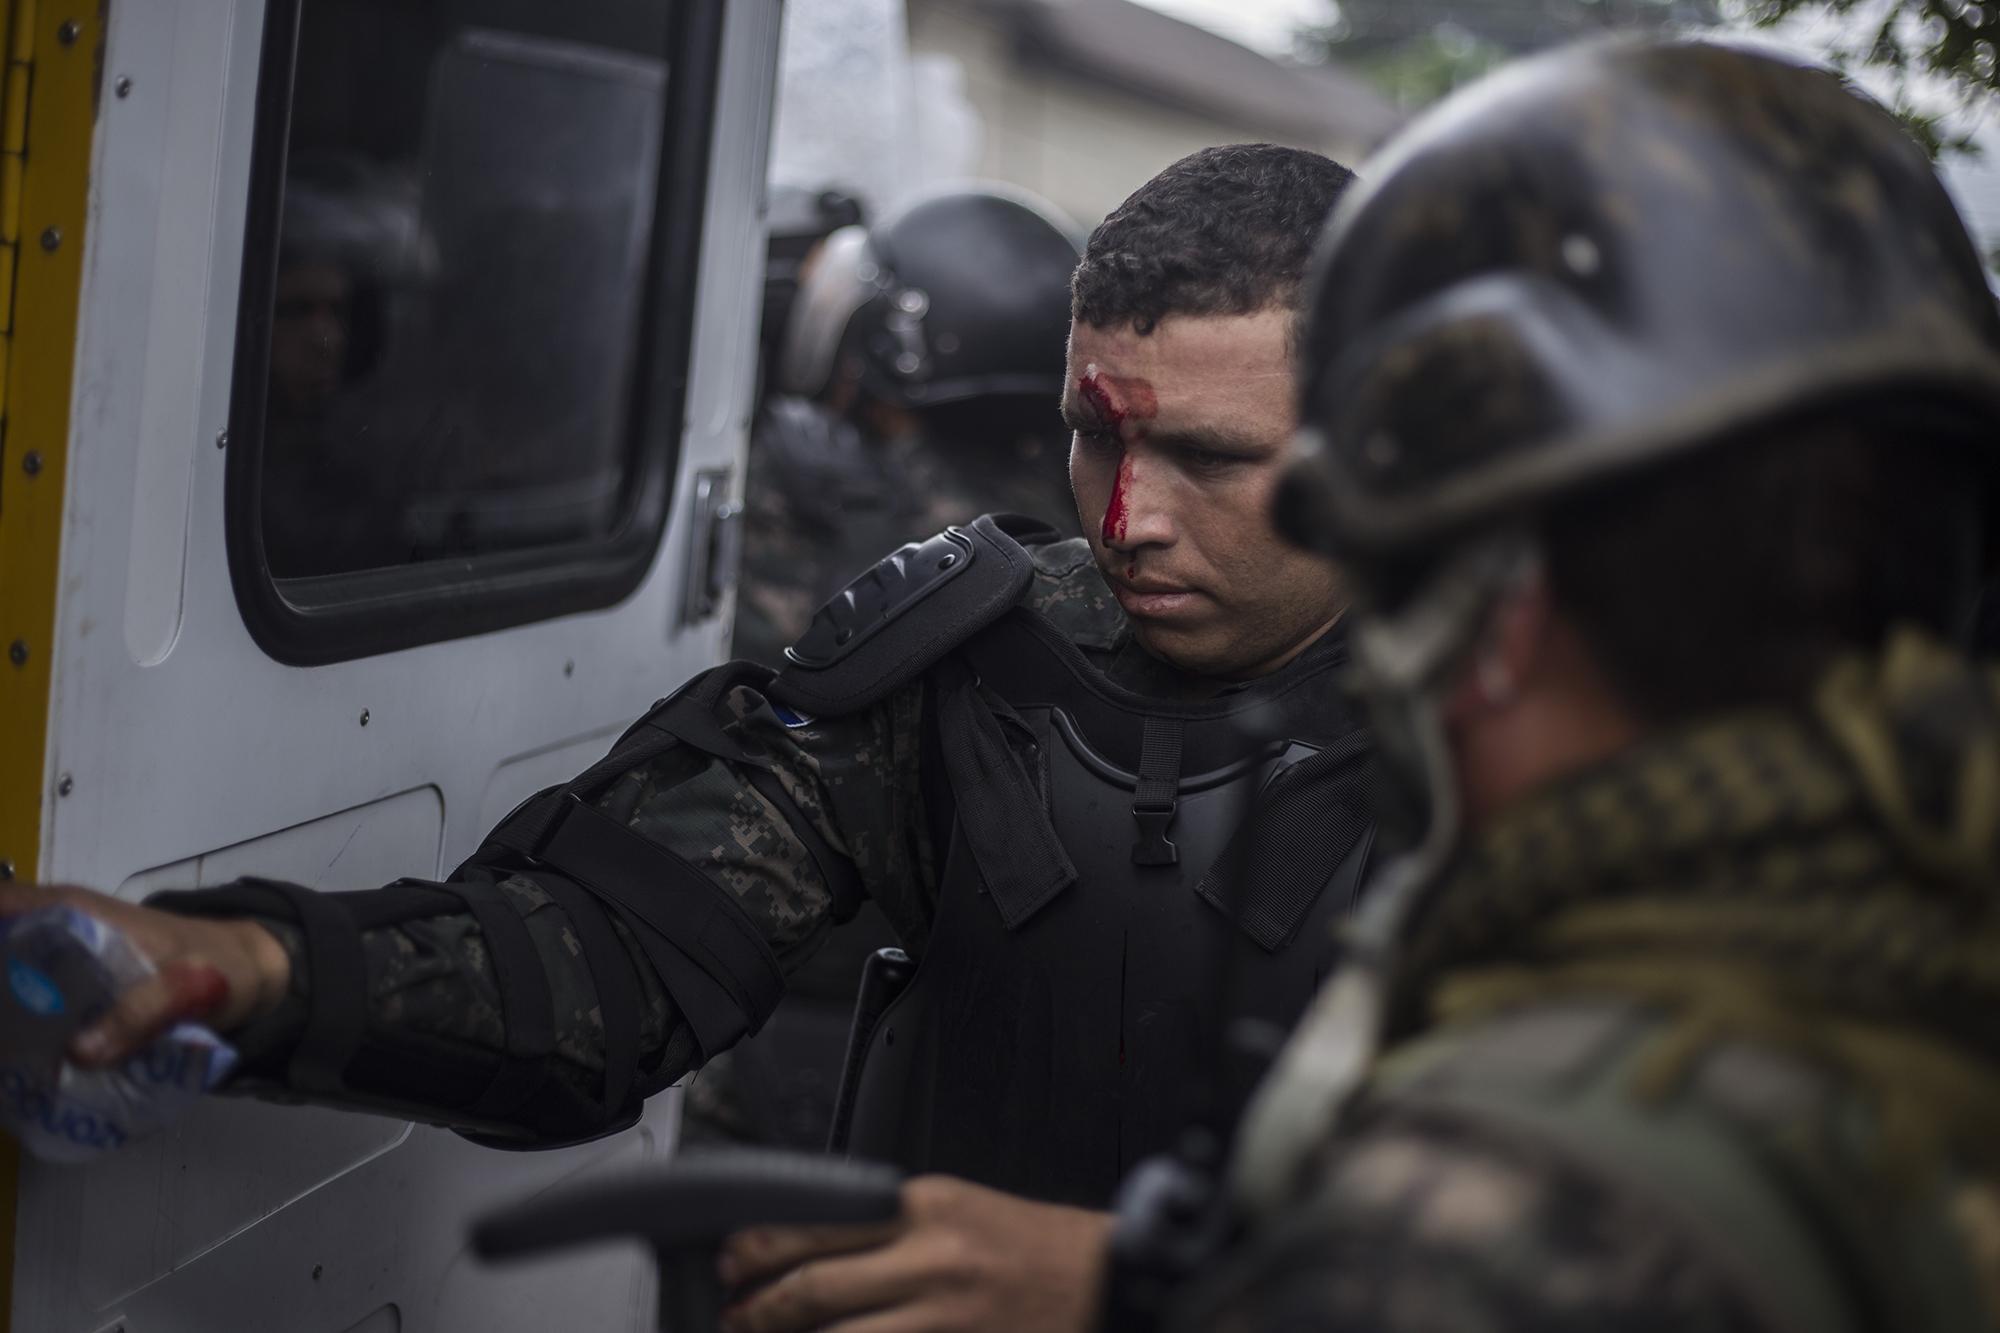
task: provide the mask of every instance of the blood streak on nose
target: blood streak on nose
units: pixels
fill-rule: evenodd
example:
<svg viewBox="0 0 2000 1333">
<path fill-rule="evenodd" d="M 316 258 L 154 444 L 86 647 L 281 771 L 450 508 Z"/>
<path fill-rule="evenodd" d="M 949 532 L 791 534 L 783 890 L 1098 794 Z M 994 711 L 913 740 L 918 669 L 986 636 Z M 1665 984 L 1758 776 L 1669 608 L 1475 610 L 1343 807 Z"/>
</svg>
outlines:
<svg viewBox="0 0 2000 1333">
<path fill-rule="evenodd" d="M 1129 511 L 1127 495 L 1132 479 L 1133 461 L 1128 451 L 1122 455 L 1102 524 L 1101 538 L 1108 545 L 1125 540 L 1128 525 Z"/>
<path fill-rule="evenodd" d="M 1130 445 L 1141 435 L 1141 424 L 1157 415 L 1157 395 L 1148 381 L 1141 377 L 1110 375 L 1093 363 L 1087 365 L 1078 382 L 1078 390 L 1100 420 L 1116 435 L 1124 449 L 1101 529 L 1102 540 L 1107 544 L 1125 540 L 1129 517 L 1129 493 L 1134 478 Z"/>
</svg>

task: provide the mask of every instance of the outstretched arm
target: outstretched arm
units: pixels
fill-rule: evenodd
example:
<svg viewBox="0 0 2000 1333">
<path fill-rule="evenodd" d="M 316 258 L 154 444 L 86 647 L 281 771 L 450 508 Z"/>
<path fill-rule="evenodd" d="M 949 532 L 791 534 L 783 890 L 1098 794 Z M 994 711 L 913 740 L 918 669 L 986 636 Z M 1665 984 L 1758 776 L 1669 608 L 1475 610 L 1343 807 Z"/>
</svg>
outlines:
<svg viewBox="0 0 2000 1333">
<path fill-rule="evenodd" d="M 764 1017 L 757 1009 L 865 894 L 876 896 L 898 929 L 919 940 L 928 920 L 928 851 L 916 780 L 919 690 L 912 686 L 865 713 L 810 724 L 773 709 L 761 691 L 766 673 L 734 665 L 709 674 L 680 696 L 701 700 L 700 716 L 681 723 L 708 747 L 657 737 L 634 750 L 635 729 L 578 794 L 587 810 L 567 823 L 586 837 L 534 853 L 495 839 L 443 883 L 404 882 L 361 893 L 319 894 L 263 880 L 159 898 L 166 912 L 90 896 L 76 900 L 135 934 L 156 962 L 214 976 L 222 996 L 156 987 L 135 991 L 76 1053 L 81 1061 L 116 1060 L 176 1018 L 206 1015 L 238 1041 L 246 1057 L 241 1090 L 393 1111 L 525 1144 L 566 1142 L 623 1127 L 650 1096 Z M 0 914 L 26 910 L 44 890 L 0 890 Z M 644 757 L 621 768 L 620 752 Z"/>
</svg>

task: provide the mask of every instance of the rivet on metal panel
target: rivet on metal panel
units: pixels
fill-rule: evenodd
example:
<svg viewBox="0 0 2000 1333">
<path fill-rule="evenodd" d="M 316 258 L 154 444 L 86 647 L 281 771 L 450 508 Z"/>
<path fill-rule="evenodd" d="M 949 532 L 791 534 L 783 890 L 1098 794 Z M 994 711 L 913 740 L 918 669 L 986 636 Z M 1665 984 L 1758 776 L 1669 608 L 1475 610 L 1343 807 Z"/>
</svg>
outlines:
<svg viewBox="0 0 2000 1333">
<path fill-rule="evenodd" d="M 10 882 L 15 878 L 16 872 L 14 863 L 10 860 L 0 859 L 0 882 Z"/>
<path fill-rule="evenodd" d="M 215 447 L 218 449 L 226 449 L 229 441 L 229 431 L 225 428 L 218 431 L 215 437 Z"/>
<path fill-rule="evenodd" d="M 43 468 L 43 459 L 39 451 L 30 450 L 25 453 L 22 460 L 22 468 L 24 473 L 31 477 L 39 475 Z"/>
<path fill-rule="evenodd" d="M 8 651 L 8 656 L 11 663 L 17 667 L 24 666 L 29 658 L 29 648 L 24 640 L 17 639 L 10 644 Z"/>
<path fill-rule="evenodd" d="M 63 774 L 59 778 L 56 789 L 59 797 L 68 797 L 73 793 L 75 785 L 73 777 L 67 774 Z"/>
<path fill-rule="evenodd" d="M 52 252 L 58 249 L 62 242 L 62 233 L 59 227 L 49 226 L 40 233 L 40 246 L 46 251 Z"/>
<path fill-rule="evenodd" d="M 81 26 L 76 20 L 66 20 L 57 28 L 57 39 L 63 46 L 70 46 L 76 43 L 81 34 Z"/>
<path fill-rule="evenodd" d="M 134 86 L 134 81 L 130 76 L 120 75 L 114 82 L 114 93 L 120 99 L 128 98 Z"/>
<path fill-rule="evenodd" d="M 364 708 L 359 715 L 359 725 L 365 727 L 369 725 L 371 718 L 370 710 Z"/>
</svg>

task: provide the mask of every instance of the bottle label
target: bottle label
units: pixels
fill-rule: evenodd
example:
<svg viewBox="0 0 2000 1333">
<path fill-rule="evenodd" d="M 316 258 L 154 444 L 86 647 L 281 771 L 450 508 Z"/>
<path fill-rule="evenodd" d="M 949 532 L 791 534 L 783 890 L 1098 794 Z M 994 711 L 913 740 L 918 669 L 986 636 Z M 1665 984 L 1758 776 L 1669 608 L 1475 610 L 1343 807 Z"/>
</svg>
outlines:
<svg viewBox="0 0 2000 1333">
<path fill-rule="evenodd" d="M 45 1017 L 62 1014 L 64 1008 L 61 991 L 49 977 L 22 959 L 8 959 L 8 978 L 10 987 L 17 1001 L 32 1014 Z"/>
<path fill-rule="evenodd" d="M 151 966 L 123 934 L 75 909 L 55 906 L 0 920 L 0 960 L 5 962 L 6 985 L 0 988 L 0 1126 L 29 1152 L 46 1161 L 82 1161 L 145 1136 L 189 1112 L 201 1096 L 228 1076 L 236 1060 L 233 1048 L 200 1025 L 180 1023 L 117 1068 L 79 1069 L 66 1060 L 66 1046 L 76 1030 L 114 1002 L 117 995 L 151 975 Z"/>
</svg>

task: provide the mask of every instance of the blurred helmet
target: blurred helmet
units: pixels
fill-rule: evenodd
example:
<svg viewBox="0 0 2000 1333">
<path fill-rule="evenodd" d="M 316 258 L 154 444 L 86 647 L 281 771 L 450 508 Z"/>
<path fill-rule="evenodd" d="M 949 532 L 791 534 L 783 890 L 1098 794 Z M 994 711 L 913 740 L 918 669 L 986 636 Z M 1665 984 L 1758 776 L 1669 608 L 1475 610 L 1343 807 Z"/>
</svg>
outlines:
<svg viewBox="0 0 2000 1333">
<path fill-rule="evenodd" d="M 281 264 L 320 262 L 336 264 L 360 280 L 391 286 L 415 286 L 434 277 L 438 268 L 437 244 L 422 228 L 420 187 L 414 176 L 349 153 L 303 154 L 291 163 L 286 176 L 279 238 Z"/>
<path fill-rule="evenodd" d="M 848 226 L 830 236 L 804 275 L 780 355 L 777 386 L 786 392 L 815 397 L 827 388 L 843 356 L 858 360 L 867 393 L 900 407 L 919 409 L 991 397 L 1058 395 L 1062 389 L 1069 313 L 1069 278 L 1080 255 L 1071 230 L 1044 204 L 1018 193 L 978 189 L 939 194 L 917 203 L 872 229 Z"/>
<path fill-rule="evenodd" d="M 1451 100 L 1396 139 L 1337 211 L 1309 284 L 1311 306 L 1301 359 L 1302 457 L 1281 493 L 1279 523 L 1295 540 L 1342 558 L 1358 571 L 1434 555 L 1463 534 L 1529 515 L 1576 488 L 1698 448 L 1746 438 L 1746 428 L 1789 414 L 1858 404 L 1973 431 L 1984 449 L 2000 435 L 2000 322 L 1975 249 L 1924 153 L 1888 113 L 1848 91 L 1834 75 L 1737 48 L 1692 42 L 1587 44 L 1520 64 Z"/>
<path fill-rule="evenodd" d="M 1990 453 L 2000 430 L 2000 319 L 1975 250 L 1923 151 L 1888 113 L 1852 94 L 1832 75 L 1738 48 L 1699 43 L 1614 41 L 1577 46 L 1513 66 L 1439 106 L 1379 153 L 1336 211 L 1310 276 L 1302 346 L 1299 455 L 1279 491 L 1275 520 L 1288 537 L 1340 560 L 1365 608 L 1349 633 L 1355 677 L 1390 772 L 1407 779 L 1425 836 L 1381 897 L 1411 915 L 1443 879 L 1464 827 L 1441 699 L 1496 605 L 1540 567 L 1539 518 L 1586 488 L 1709 449 L 1753 446 L 1758 426 L 1803 413 L 1862 410 L 1911 435 L 1950 433 Z"/>
<path fill-rule="evenodd" d="M 774 184 L 770 187 L 766 213 L 767 257 L 760 338 L 767 364 L 776 357 L 798 292 L 801 268 L 813 251 L 831 232 L 863 222 L 864 212 L 858 199 L 838 189 L 812 190 L 792 185 Z"/>
</svg>

